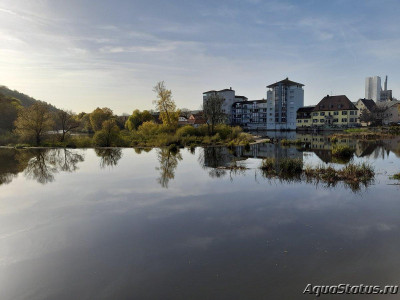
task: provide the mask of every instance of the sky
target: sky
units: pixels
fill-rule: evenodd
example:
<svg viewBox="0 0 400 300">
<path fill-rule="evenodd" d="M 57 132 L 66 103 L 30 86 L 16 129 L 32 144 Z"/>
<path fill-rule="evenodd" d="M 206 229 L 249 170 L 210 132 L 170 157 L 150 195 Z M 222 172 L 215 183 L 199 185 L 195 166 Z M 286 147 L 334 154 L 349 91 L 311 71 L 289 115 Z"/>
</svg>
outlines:
<svg viewBox="0 0 400 300">
<path fill-rule="evenodd" d="M 364 97 L 365 76 L 389 76 L 388 88 L 393 90 L 393 96 L 400 98 L 400 27 L 398 20 L 400 5 L 399 0 L 298 0 L 294 1 L 276 0 L 271 1 L 251 0 L 205 0 L 199 1 L 169 0 L 113 0 L 0 0 L 0 84 L 19 91 L 62 108 L 78 112 L 91 112 L 97 107 L 109 107 L 117 114 L 130 113 L 135 109 L 154 109 L 155 94 L 151 89 L 162 79 L 171 91 L 179 108 L 199 109 L 202 102 L 202 92 L 214 89 L 233 88 L 237 94 L 253 99 L 266 98 L 266 85 L 286 78 L 304 84 L 306 106 L 315 104 L 326 95 L 347 95 L 352 102 Z"/>
</svg>

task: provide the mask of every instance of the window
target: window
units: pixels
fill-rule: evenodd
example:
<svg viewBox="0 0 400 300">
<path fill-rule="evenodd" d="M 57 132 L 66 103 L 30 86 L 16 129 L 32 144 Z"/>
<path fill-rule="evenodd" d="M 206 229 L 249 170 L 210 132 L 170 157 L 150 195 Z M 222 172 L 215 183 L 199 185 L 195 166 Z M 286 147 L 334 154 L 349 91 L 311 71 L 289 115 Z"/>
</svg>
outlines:
<svg viewBox="0 0 400 300">
<path fill-rule="evenodd" d="M 342 118 L 342 122 L 347 122 L 347 118 Z"/>
<path fill-rule="evenodd" d="M 350 118 L 350 122 L 354 122 L 354 118 Z"/>
<path fill-rule="evenodd" d="M 342 111 L 342 115 L 347 115 L 347 111 Z"/>
<path fill-rule="evenodd" d="M 354 111 L 350 111 L 350 115 L 354 115 Z"/>
<path fill-rule="evenodd" d="M 308 120 L 304 120 L 304 123 L 308 123 Z"/>
<path fill-rule="evenodd" d="M 325 116 L 325 112 L 321 112 L 320 114 L 321 116 Z"/>
<path fill-rule="evenodd" d="M 318 116 L 318 114 L 319 113 L 315 112 L 314 111 L 313 116 Z"/>
<path fill-rule="evenodd" d="M 338 111 L 334 111 L 334 115 L 338 115 L 340 113 Z"/>
<path fill-rule="evenodd" d="M 338 119 L 333 119 L 333 122 L 336 123 L 338 122 Z"/>
<path fill-rule="evenodd" d="M 317 123 L 319 121 L 317 119 L 313 119 L 313 123 Z"/>
<path fill-rule="evenodd" d="M 302 120 L 297 120 L 298 123 L 302 123 Z"/>
<path fill-rule="evenodd" d="M 320 119 L 320 123 L 323 123 L 324 121 L 324 119 Z"/>
</svg>

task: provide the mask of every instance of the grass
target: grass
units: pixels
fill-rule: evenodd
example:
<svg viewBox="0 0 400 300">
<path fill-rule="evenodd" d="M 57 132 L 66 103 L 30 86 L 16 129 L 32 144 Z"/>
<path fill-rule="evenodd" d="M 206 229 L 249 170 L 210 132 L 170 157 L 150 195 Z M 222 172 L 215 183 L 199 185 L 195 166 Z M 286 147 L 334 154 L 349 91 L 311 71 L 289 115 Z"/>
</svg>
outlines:
<svg viewBox="0 0 400 300">
<path fill-rule="evenodd" d="M 361 184 L 367 185 L 371 183 L 374 178 L 375 174 L 373 167 L 366 163 L 350 163 L 340 169 L 336 169 L 331 166 L 326 166 L 320 165 L 316 167 L 308 166 L 304 167 L 301 159 L 285 158 L 277 160 L 273 158 L 267 158 L 262 161 L 260 168 L 266 177 L 277 177 L 288 180 L 297 178 L 299 179 L 303 177 L 309 182 L 323 182 L 329 185 L 335 185 L 341 181 L 343 182 L 353 190 L 358 190 Z M 400 180 L 400 174 L 398 174 Z"/>
<path fill-rule="evenodd" d="M 281 145 L 285 146 L 296 145 L 298 146 L 303 144 L 303 142 L 299 139 L 293 140 L 283 139 L 280 141 Z"/>
<path fill-rule="evenodd" d="M 337 158 L 344 158 L 342 159 L 350 158 L 352 157 L 355 151 L 353 149 L 346 145 L 334 145 L 332 148 L 332 156 L 336 157 Z"/>
<path fill-rule="evenodd" d="M 396 173 L 398 174 L 394 174 L 392 177 L 392 179 L 400 180 L 400 173 Z"/>
</svg>

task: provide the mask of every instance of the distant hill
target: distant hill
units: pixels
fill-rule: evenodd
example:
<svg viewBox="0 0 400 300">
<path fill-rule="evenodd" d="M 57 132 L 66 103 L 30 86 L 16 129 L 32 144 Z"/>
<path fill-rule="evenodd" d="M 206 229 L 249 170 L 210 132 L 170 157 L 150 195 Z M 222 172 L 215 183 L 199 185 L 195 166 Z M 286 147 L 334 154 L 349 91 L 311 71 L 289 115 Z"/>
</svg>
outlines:
<svg viewBox="0 0 400 300">
<path fill-rule="evenodd" d="M 48 105 L 52 111 L 56 111 L 59 109 L 54 106 L 44 101 L 38 100 L 22 93 L 15 90 L 12 90 L 5 86 L 0 86 L 0 93 L 8 97 L 18 99 L 23 107 L 28 107 L 35 103 L 36 102 L 40 102 L 44 103 Z"/>
</svg>

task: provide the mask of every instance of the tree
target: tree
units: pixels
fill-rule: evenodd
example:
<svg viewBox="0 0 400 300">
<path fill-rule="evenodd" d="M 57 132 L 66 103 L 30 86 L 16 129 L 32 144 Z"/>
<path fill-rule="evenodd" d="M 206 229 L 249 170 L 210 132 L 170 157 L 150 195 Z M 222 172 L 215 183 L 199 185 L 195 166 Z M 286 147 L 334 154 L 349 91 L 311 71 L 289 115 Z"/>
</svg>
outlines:
<svg viewBox="0 0 400 300">
<path fill-rule="evenodd" d="M 160 118 L 164 125 L 172 126 L 176 126 L 178 122 L 179 116 L 179 111 L 177 111 L 175 103 L 172 98 L 172 92 L 165 87 L 164 81 L 156 83 L 158 84 L 152 89 L 157 95 L 157 100 L 153 101 L 156 105 L 156 109 L 160 112 Z"/>
<path fill-rule="evenodd" d="M 111 119 L 113 116 L 113 112 L 111 109 L 107 108 L 96 108 L 90 115 L 90 121 L 92 129 L 96 132 L 102 129 L 102 125 L 104 121 Z"/>
<path fill-rule="evenodd" d="M 119 136 L 120 131 L 119 127 L 117 125 L 115 120 L 107 120 L 103 122 L 102 129 L 95 134 L 93 140 L 94 138 L 94 144 L 97 146 L 106 147 L 115 146 L 117 145 L 120 138 L 120 134 Z"/>
<path fill-rule="evenodd" d="M 374 122 L 375 119 L 373 113 L 368 110 L 368 109 L 365 108 L 361 110 L 360 115 L 360 122 L 368 123 L 366 124 L 369 125 L 370 125 L 370 123 Z"/>
<path fill-rule="evenodd" d="M 20 104 L 19 100 L 12 98 L 7 97 L 0 93 L 0 130 L 6 130 L 11 131 L 14 127 L 14 123 L 17 118 L 18 114 L 18 109 L 21 108 L 21 104 Z"/>
<path fill-rule="evenodd" d="M 78 128 L 80 125 L 79 121 L 78 121 L 76 116 L 70 111 L 59 110 L 59 111 L 55 113 L 57 129 L 62 131 L 60 136 L 60 140 L 62 143 L 65 139 L 66 134 L 73 130 L 74 129 Z"/>
<path fill-rule="evenodd" d="M 15 120 L 16 131 L 22 138 L 28 140 L 33 139 L 37 145 L 41 145 L 40 144 L 44 136 L 52 129 L 54 124 L 48 105 L 38 102 L 29 107 L 19 110 L 18 117 L 16 121 Z"/>
<path fill-rule="evenodd" d="M 139 126 L 148 121 L 153 121 L 153 117 L 149 111 L 145 110 L 142 112 L 136 109 L 128 119 L 125 124 L 125 128 L 131 131 L 137 130 Z"/>
<path fill-rule="evenodd" d="M 225 118 L 225 114 L 222 109 L 223 101 L 224 103 L 224 98 L 217 94 L 213 94 L 213 95 L 208 96 L 204 102 L 203 108 L 203 112 L 204 116 L 207 121 L 209 132 L 212 136 L 214 133 L 214 129 L 217 124 L 224 122 Z"/>
<path fill-rule="evenodd" d="M 83 112 L 82 112 L 77 115 L 77 118 L 80 124 L 80 130 L 85 131 L 89 133 L 91 133 L 94 131 L 91 125 L 90 118 L 90 114 Z"/>
</svg>

